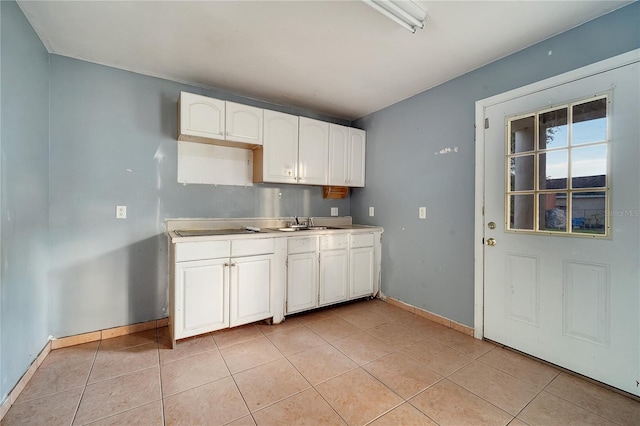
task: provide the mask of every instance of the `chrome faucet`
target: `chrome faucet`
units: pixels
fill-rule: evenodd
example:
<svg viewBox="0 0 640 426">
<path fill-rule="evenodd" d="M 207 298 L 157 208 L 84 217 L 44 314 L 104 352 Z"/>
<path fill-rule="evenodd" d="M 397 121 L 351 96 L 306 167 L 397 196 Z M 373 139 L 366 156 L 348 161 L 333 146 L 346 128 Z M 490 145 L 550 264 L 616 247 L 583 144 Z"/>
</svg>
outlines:
<svg viewBox="0 0 640 426">
<path fill-rule="evenodd" d="M 308 220 L 308 226 L 313 227 L 314 225 L 313 221 L 313 217 L 309 217 Z"/>
</svg>

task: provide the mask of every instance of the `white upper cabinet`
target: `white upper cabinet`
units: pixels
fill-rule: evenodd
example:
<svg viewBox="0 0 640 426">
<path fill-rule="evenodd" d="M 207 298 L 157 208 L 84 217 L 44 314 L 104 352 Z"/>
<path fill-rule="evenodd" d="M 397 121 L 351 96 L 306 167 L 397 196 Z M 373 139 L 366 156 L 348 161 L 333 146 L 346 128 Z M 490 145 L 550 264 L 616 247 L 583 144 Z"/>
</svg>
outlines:
<svg viewBox="0 0 640 426">
<path fill-rule="evenodd" d="M 329 167 L 328 185 L 363 187 L 365 180 L 365 162 L 366 132 L 363 130 L 332 124 L 331 123 L 330 128 L 329 155 L 328 161 Z"/>
<path fill-rule="evenodd" d="M 179 131 L 178 140 L 212 144 L 231 147 L 253 149 L 257 146 L 262 145 L 263 131 L 263 113 L 262 109 L 208 97 L 185 92 L 181 92 L 179 103 Z"/>
<path fill-rule="evenodd" d="M 257 149 L 254 153 L 254 169 L 253 178 L 255 182 L 296 183 L 298 158 L 298 117 L 274 111 L 264 110 L 264 126 L 263 147 Z"/>
<path fill-rule="evenodd" d="M 209 139 L 224 139 L 225 129 L 225 101 L 185 92 L 181 92 L 179 103 L 179 128 L 180 133 L 178 139 L 195 142 L 208 142 Z"/>
<path fill-rule="evenodd" d="M 347 186 L 358 187 L 364 187 L 365 183 L 365 161 L 366 139 L 366 132 L 363 130 L 353 128 L 349 128 L 349 153 L 348 160 L 349 170 Z"/>
<path fill-rule="evenodd" d="M 327 185 L 328 163 L 327 158 L 328 154 L 329 134 L 329 123 L 303 117 L 300 117 L 299 122 L 298 172 L 298 177 L 297 182 L 301 184 L 316 185 Z"/>
<path fill-rule="evenodd" d="M 246 143 L 254 145 L 262 145 L 263 133 L 263 109 L 226 101 L 226 141 L 232 141 Z"/>
<path fill-rule="evenodd" d="M 179 103 L 179 131 L 178 140 L 254 150 L 253 157 L 253 182 L 363 187 L 365 182 L 365 159 L 366 133 L 362 130 L 236 103 L 185 92 L 181 92 Z"/>
<path fill-rule="evenodd" d="M 330 127 L 329 154 L 329 169 L 328 184 L 336 186 L 347 186 L 348 172 L 348 156 L 349 134 L 349 129 L 348 127 L 335 124 L 331 124 Z"/>
</svg>

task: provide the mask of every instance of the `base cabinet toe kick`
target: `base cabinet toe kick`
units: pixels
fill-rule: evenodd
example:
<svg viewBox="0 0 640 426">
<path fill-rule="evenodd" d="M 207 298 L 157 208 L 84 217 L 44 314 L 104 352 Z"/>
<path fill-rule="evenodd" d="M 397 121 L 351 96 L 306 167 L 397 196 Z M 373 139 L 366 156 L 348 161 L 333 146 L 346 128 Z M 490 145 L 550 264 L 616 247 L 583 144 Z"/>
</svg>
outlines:
<svg viewBox="0 0 640 426">
<path fill-rule="evenodd" d="M 328 234 L 306 234 L 302 237 L 278 235 L 271 238 L 240 238 L 228 235 L 215 239 L 198 237 L 184 241 L 169 239 L 169 330 L 173 348 L 178 340 L 226 328 L 239 326 L 262 320 L 275 324 L 282 322 L 287 315 L 359 298 L 376 295 L 380 289 L 381 227 L 371 231 L 345 231 Z"/>
</svg>

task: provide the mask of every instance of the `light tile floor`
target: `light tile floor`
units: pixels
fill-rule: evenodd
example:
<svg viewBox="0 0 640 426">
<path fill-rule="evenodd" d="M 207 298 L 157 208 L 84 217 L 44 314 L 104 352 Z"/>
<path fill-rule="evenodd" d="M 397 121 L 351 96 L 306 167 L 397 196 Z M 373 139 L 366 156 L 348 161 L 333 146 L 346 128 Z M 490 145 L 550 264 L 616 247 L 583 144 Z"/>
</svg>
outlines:
<svg viewBox="0 0 640 426">
<path fill-rule="evenodd" d="M 495 345 L 475 339 L 375 299 L 287 318 L 283 324 L 272 326 L 258 323 L 180 341 L 176 349 L 170 350 L 167 329 L 154 330 L 52 351 L 3 420 L 2 425 L 24 424 L 185 425 L 417 425 L 640 425 L 640 402 L 621 395 Z"/>
</svg>

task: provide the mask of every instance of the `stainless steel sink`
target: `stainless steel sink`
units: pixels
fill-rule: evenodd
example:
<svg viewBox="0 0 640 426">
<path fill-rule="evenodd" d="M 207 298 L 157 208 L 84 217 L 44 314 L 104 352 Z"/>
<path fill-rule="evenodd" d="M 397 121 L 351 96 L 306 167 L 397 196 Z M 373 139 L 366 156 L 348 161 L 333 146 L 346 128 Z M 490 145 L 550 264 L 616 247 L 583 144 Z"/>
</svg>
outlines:
<svg viewBox="0 0 640 426">
<path fill-rule="evenodd" d="M 291 226 L 293 227 L 289 227 L 277 228 L 278 231 L 287 232 L 303 231 L 308 230 L 327 230 L 340 229 L 342 228 L 338 228 L 326 226 L 311 226 L 305 227 L 295 226 Z"/>
</svg>

